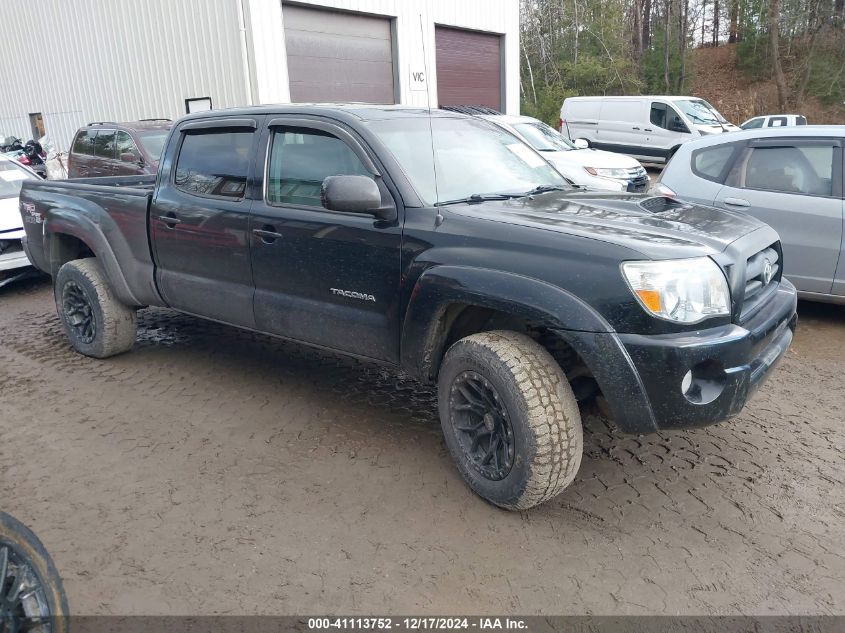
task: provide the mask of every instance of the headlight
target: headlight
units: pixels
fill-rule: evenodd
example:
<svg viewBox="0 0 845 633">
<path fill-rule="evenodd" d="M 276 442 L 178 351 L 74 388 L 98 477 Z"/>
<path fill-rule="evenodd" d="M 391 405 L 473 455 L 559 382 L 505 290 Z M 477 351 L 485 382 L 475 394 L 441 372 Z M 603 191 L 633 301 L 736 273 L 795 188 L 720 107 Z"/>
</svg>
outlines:
<svg viewBox="0 0 845 633">
<path fill-rule="evenodd" d="M 677 260 L 624 262 L 621 267 L 622 273 L 632 291 L 645 310 L 656 317 L 673 322 L 692 324 L 714 316 L 730 315 L 730 294 L 727 280 L 718 265 L 708 257 Z"/>
<path fill-rule="evenodd" d="M 594 176 L 617 179 L 623 179 L 627 180 L 629 176 L 628 170 L 620 168 L 602 168 L 584 167 L 585 171 L 589 174 Z"/>
</svg>

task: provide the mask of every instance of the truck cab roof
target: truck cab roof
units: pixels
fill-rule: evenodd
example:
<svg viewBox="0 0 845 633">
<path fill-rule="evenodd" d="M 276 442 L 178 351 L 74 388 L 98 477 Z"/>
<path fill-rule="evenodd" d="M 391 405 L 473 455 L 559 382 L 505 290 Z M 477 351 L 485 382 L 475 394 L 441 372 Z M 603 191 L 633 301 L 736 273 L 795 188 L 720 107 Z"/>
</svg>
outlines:
<svg viewBox="0 0 845 633">
<path fill-rule="evenodd" d="M 231 108 L 199 112 L 185 116 L 179 121 L 204 120 L 211 118 L 233 116 L 261 116 L 273 114 L 332 115 L 340 119 L 348 118 L 360 121 L 426 117 L 461 118 L 470 118 L 466 115 L 434 108 L 430 109 L 417 106 L 397 105 L 378 105 L 362 103 L 335 104 L 331 103 L 271 104 L 255 106 Z"/>
</svg>

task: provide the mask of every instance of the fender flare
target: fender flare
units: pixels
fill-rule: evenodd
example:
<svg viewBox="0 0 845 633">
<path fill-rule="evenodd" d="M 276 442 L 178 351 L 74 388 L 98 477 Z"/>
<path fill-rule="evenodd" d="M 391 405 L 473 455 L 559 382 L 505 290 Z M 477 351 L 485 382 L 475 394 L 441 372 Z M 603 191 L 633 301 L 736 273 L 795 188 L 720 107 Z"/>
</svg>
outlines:
<svg viewBox="0 0 845 633">
<path fill-rule="evenodd" d="M 112 247 L 103 230 L 102 226 L 87 215 L 62 209 L 54 208 L 49 213 L 44 225 L 45 252 L 47 256 L 51 274 L 54 279 L 58 271 L 58 259 L 56 236 L 69 235 L 83 242 L 92 252 L 102 265 L 111 288 L 120 300 L 127 305 L 140 306 L 146 304 L 136 297 L 128 284 Z M 114 225 L 112 218 L 104 218 L 100 220 L 109 224 Z M 119 235 L 119 230 L 115 227 L 110 233 Z"/>
<path fill-rule="evenodd" d="M 402 367 L 422 380 L 432 381 L 436 376 L 448 333 L 448 324 L 444 318 L 448 308 L 456 303 L 488 308 L 524 317 L 555 330 L 575 330 L 593 332 L 614 332 L 609 323 L 590 306 L 574 295 L 554 285 L 526 276 L 482 268 L 441 265 L 427 269 L 418 279 L 412 291 L 403 321 L 401 348 Z"/>
</svg>

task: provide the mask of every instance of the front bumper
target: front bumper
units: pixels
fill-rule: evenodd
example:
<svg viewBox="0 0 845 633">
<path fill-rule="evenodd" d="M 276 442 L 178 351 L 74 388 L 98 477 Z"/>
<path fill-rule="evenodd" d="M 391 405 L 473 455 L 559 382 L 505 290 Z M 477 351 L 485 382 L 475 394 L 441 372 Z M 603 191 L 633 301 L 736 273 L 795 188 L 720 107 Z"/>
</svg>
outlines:
<svg viewBox="0 0 845 633">
<path fill-rule="evenodd" d="M 623 431 L 635 433 L 712 424 L 737 414 L 789 348 L 797 321 L 797 293 L 793 285 L 784 279 L 768 304 L 747 322 L 687 333 L 649 336 L 633 334 L 561 332 L 590 367 L 614 416 L 614 420 Z"/>
</svg>

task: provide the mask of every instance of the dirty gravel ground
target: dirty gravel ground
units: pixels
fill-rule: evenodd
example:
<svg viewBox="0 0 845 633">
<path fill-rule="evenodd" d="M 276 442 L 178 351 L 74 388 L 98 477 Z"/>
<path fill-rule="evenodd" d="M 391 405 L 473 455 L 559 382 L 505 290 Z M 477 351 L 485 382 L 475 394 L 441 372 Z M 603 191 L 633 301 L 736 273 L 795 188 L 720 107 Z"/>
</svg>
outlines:
<svg viewBox="0 0 845 633">
<path fill-rule="evenodd" d="M 788 357 L 739 418 L 711 428 L 641 437 L 622 436 L 594 414 L 586 420 L 585 456 L 578 479 L 561 497 L 531 512 L 506 514 L 472 495 L 454 470 L 440 436 L 432 391 L 373 367 L 162 310 L 144 310 L 135 351 L 103 362 L 74 355 L 61 333 L 46 282 L 35 281 L 0 290 L 0 506 L 29 524 L 41 536 L 63 574 L 73 612 L 85 614 L 402 613 L 639 614 L 845 614 L 845 427 L 845 307 L 802 304 L 798 336 Z"/>
</svg>

